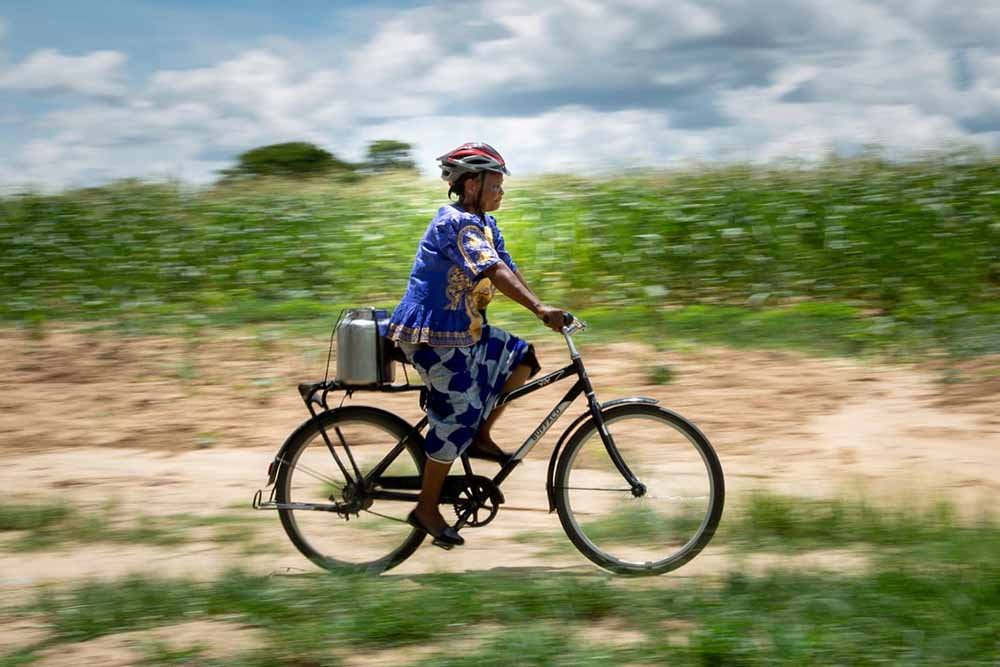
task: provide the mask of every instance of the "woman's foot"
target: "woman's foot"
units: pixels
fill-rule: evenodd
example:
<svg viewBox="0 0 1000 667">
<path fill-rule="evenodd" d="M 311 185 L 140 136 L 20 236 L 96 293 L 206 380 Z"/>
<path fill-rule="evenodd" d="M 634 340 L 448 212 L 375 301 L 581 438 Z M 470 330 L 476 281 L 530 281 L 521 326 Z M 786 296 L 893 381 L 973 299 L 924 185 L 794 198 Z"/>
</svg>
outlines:
<svg viewBox="0 0 1000 667">
<path fill-rule="evenodd" d="M 478 458 L 493 461 L 503 465 L 512 459 L 512 455 L 505 452 L 487 435 L 479 434 L 467 451 L 468 455 L 473 458 Z"/>
<path fill-rule="evenodd" d="M 407 516 L 407 522 L 411 525 L 422 530 L 434 538 L 434 544 L 447 549 L 464 544 L 464 539 L 451 527 L 445 521 L 439 512 L 435 509 L 429 512 L 422 510 L 419 505 Z"/>
</svg>

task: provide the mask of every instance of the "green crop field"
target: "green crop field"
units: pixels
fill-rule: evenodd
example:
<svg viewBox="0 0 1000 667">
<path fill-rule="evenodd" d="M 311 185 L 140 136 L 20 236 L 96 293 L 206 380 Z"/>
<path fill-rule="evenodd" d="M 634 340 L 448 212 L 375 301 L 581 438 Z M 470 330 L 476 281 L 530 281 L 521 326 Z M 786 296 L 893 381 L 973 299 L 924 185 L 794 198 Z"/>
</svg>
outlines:
<svg viewBox="0 0 1000 667">
<path fill-rule="evenodd" d="M 833 161 L 811 169 L 736 166 L 632 176 L 606 180 L 559 177 L 508 180 L 504 206 L 497 214 L 509 248 L 531 283 L 545 300 L 605 321 L 607 336 L 628 332 L 747 344 L 788 344 L 839 354 L 888 349 L 945 350 L 961 356 L 1000 352 L 1000 160 L 956 157 L 900 165 L 873 159 Z M 173 184 L 125 183 L 52 195 L 18 194 L 0 198 L 0 319 L 38 327 L 51 320 L 87 320 L 143 328 L 168 325 L 233 324 L 257 321 L 332 321 L 341 306 L 373 303 L 391 306 L 402 294 L 418 240 L 437 207 L 446 201 L 443 186 L 402 174 L 346 182 L 263 182 L 199 191 Z"/>
</svg>

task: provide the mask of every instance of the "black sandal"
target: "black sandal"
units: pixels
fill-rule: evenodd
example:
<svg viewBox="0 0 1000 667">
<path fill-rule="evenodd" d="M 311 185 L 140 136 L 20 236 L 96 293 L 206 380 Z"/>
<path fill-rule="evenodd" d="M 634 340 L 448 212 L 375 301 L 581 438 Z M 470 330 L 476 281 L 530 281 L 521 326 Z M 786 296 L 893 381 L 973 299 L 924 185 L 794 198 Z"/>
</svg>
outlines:
<svg viewBox="0 0 1000 667">
<path fill-rule="evenodd" d="M 442 548 L 448 550 L 456 546 L 460 546 L 464 544 L 464 539 L 450 526 L 445 525 L 445 528 L 436 534 L 420 522 L 416 515 L 416 510 L 412 510 L 409 514 L 406 520 L 412 526 L 432 536 L 434 545 Z"/>
</svg>

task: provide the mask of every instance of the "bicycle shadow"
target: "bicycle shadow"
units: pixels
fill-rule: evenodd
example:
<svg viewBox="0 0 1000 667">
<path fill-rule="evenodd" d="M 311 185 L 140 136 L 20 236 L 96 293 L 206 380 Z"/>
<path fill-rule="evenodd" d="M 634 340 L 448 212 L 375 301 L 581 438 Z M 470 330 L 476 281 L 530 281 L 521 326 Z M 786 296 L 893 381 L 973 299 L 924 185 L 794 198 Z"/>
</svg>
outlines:
<svg viewBox="0 0 1000 667">
<path fill-rule="evenodd" d="M 389 572 L 383 573 L 371 573 L 366 576 L 385 578 L 392 581 L 403 581 L 407 580 L 415 582 L 438 580 L 444 578 L 480 577 L 484 575 L 519 576 L 529 577 L 592 574 L 596 577 L 614 578 L 611 574 L 583 565 L 553 566 L 542 565 L 520 566 L 500 566 L 487 568 L 450 571 L 436 571 L 412 573 Z M 285 567 L 268 573 L 269 577 L 316 579 L 343 574 L 350 576 L 365 576 L 364 573 L 327 571 L 315 571 L 292 567 Z"/>
</svg>

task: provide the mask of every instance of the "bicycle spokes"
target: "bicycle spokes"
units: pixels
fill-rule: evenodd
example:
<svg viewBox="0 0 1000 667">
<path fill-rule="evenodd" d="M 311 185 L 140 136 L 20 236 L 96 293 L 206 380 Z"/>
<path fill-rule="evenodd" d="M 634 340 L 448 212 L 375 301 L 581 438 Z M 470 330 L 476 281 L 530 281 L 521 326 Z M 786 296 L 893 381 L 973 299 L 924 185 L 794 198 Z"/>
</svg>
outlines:
<svg viewBox="0 0 1000 667">
<path fill-rule="evenodd" d="M 316 561 L 330 567 L 353 566 L 366 567 L 397 551 L 412 540 L 412 529 L 404 520 L 416 502 L 416 490 L 401 493 L 394 499 L 379 491 L 378 476 L 368 489 L 355 482 L 381 463 L 402 438 L 379 423 L 344 418 L 328 429 L 336 448 L 348 462 L 351 479 L 345 477 L 318 430 L 297 444 L 278 480 L 277 509 L 284 512 L 283 521 L 297 547 Z M 420 471 L 416 451 L 405 449 L 388 464 L 387 474 L 393 473 L 396 478 L 413 480 L 412 486 L 419 488 Z"/>
<path fill-rule="evenodd" d="M 607 418 L 606 425 L 622 458 L 645 491 L 635 494 L 609 455 L 597 429 L 584 432 L 569 445 L 556 490 L 565 527 L 582 551 L 604 567 L 640 574 L 644 569 L 664 571 L 708 538 L 716 520 L 716 500 L 721 501 L 721 482 L 717 480 L 701 445 L 694 437 L 696 433 L 674 423 L 665 412 L 651 405 L 620 410 Z"/>
</svg>

